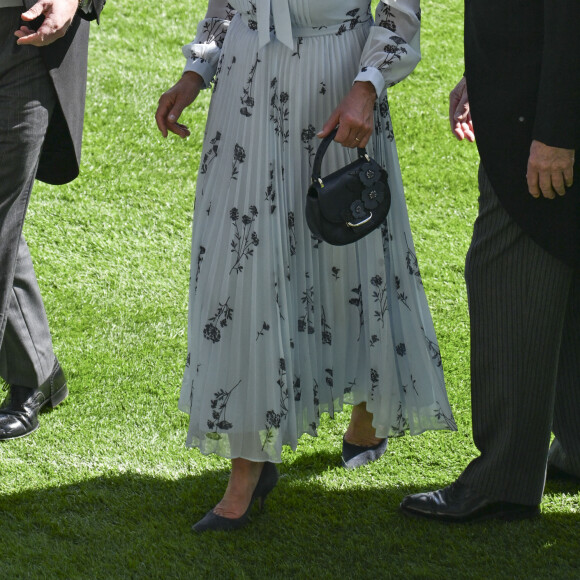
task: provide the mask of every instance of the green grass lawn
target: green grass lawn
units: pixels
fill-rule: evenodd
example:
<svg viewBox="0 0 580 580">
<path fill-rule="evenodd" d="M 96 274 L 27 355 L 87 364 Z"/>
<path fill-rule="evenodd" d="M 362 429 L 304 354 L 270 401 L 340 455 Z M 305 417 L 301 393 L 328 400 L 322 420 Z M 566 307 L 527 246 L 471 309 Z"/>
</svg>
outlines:
<svg viewBox="0 0 580 580">
<path fill-rule="evenodd" d="M 228 478 L 228 461 L 184 448 L 187 418 L 176 409 L 186 350 L 186 324 L 192 206 L 208 94 L 204 94 L 184 116 L 193 133 L 187 141 L 160 138 L 153 119 L 159 95 L 179 77 L 183 63 L 180 48 L 194 36 L 196 21 L 206 12 L 202 1 L 109 0 L 99 28 L 93 26 L 82 176 L 66 187 L 36 186 L 25 227 L 53 331 L 56 352 L 68 376 L 71 395 L 63 406 L 41 416 L 41 429 L 29 437 L 0 444 L 0 578 L 411 578 L 415 579 L 580 578 L 580 497 L 578 485 L 548 483 L 539 520 L 508 524 L 495 522 L 459 527 L 406 519 L 396 507 L 406 493 L 442 486 L 453 480 L 476 453 L 472 442 L 469 391 L 469 339 L 463 264 L 477 207 L 475 146 L 455 141 L 448 132 L 447 95 L 462 73 L 462 1 L 423 1 L 423 61 L 410 79 L 390 90 L 393 119 L 416 246 L 442 352 L 449 395 L 459 428 L 457 433 L 440 432 L 392 440 L 383 460 L 352 473 L 339 468 L 341 438 L 349 416 L 346 411 L 333 421 L 324 416 L 317 440 L 304 436 L 296 453 L 285 451 L 280 483 L 268 500 L 265 513 L 254 517 L 252 525 L 237 533 L 194 535 L 189 528 L 220 498 Z"/>
</svg>

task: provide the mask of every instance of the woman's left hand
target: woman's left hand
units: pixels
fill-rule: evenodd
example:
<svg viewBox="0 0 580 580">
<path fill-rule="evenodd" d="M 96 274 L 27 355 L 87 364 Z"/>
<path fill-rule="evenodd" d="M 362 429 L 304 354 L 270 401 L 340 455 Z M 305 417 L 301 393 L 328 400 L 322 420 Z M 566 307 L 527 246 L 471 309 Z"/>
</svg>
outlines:
<svg viewBox="0 0 580 580">
<path fill-rule="evenodd" d="M 317 136 L 321 139 L 325 137 L 339 124 L 339 129 L 334 140 L 347 148 L 365 147 L 371 137 L 374 126 L 373 114 L 375 101 L 377 97 L 374 86 L 369 82 L 362 82 L 356 81 L 350 91 L 331 115 Z"/>
</svg>

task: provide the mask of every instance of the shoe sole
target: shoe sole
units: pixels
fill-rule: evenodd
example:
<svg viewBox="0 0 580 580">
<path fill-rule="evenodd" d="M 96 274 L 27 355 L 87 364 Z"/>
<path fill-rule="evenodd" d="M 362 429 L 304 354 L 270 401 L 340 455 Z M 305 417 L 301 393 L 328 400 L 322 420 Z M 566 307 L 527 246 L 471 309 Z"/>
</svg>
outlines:
<svg viewBox="0 0 580 580">
<path fill-rule="evenodd" d="M 31 430 L 19 435 L 14 435 L 6 437 L 2 435 L 0 435 L 0 441 L 6 441 L 25 437 L 33 433 L 38 430 L 39 426 L 38 424 L 36 427 L 35 427 Z"/>
</svg>

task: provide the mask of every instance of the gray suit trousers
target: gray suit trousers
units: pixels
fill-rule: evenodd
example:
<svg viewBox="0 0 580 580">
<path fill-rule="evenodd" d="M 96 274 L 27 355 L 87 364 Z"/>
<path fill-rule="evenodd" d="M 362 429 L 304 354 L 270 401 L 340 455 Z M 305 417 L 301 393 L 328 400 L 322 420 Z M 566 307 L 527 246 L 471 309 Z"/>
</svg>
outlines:
<svg viewBox="0 0 580 580">
<path fill-rule="evenodd" d="M 48 323 L 27 244 L 22 234 L 24 220 L 48 123 L 56 102 L 54 89 L 38 48 L 17 46 L 14 32 L 20 25 L 21 8 L 1 8 L 0 14 L 0 376 L 9 383 L 34 388 L 47 379 L 54 365 L 54 355 Z"/>
<path fill-rule="evenodd" d="M 471 382 L 474 443 L 482 454 L 472 461 L 460 477 L 460 481 L 497 500 L 533 505 L 540 503 L 544 488 L 547 457 L 552 430 L 556 436 L 557 444 L 565 454 L 569 470 L 580 475 L 580 271 L 573 270 L 546 252 L 528 237 L 506 212 L 494 192 L 485 172 L 479 168 L 479 214 L 475 223 L 472 242 L 467 255 L 465 272 L 468 295 L 471 332 Z"/>
</svg>

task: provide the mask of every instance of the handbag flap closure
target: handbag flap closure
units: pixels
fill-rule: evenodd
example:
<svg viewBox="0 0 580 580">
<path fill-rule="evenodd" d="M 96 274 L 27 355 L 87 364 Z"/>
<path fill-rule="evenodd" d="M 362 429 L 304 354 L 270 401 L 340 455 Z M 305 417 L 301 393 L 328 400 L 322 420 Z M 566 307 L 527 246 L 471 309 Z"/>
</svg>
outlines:
<svg viewBox="0 0 580 580">
<path fill-rule="evenodd" d="M 323 186 L 318 182 L 314 182 L 309 189 L 308 195 L 317 197 L 320 210 L 324 218 L 333 223 L 345 223 L 353 219 L 353 217 L 350 207 L 354 201 L 359 200 L 362 186 L 359 176 L 362 166 L 366 163 L 366 159 L 357 159 L 357 160 L 322 179 Z"/>
</svg>

